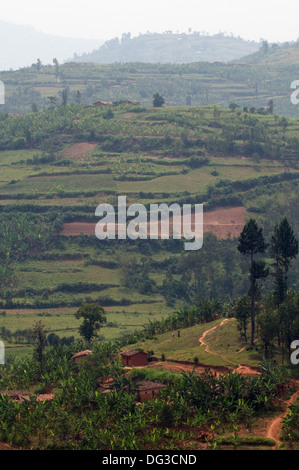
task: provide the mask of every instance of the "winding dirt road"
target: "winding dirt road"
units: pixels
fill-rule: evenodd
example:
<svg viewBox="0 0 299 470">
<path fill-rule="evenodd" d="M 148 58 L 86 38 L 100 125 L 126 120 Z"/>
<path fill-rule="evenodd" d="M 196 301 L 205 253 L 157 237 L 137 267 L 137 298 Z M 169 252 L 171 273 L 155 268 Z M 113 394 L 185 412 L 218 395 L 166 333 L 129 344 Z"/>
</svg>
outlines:
<svg viewBox="0 0 299 470">
<path fill-rule="evenodd" d="M 283 418 L 288 414 L 290 406 L 298 399 L 299 395 L 299 388 L 291 397 L 288 401 L 285 402 L 286 408 L 284 412 L 270 421 L 267 430 L 266 437 L 271 439 L 275 441 L 275 446 L 271 449 L 278 450 L 281 443 L 280 436 L 283 424 Z M 208 343 L 206 342 L 206 338 L 209 334 L 211 332 L 225 324 L 230 319 L 224 319 L 220 325 L 217 325 L 212 328 L 208 330 L 199 338 L 199 342 L 205 347 L 205 352 L 212 355 L 220 357 L 227 362 L 234 364 L 238 366 L 235 371 L 246 375 L 259 374 L 256 370 L 248 366 L 237 364 L 229 360 L 224 356 L 216 353 L 210 350 Z M 297 387 L 299 386 L 299 381 L 296 381 Z"/>
<path fill-rule="evenodd" d="M 299 390 L 297 390 L 286 403 L 286 410 L 281 414 L 272 420 L 267 430 L 267 437 L 272 439 L 276 442 L 276 446 L 272 448 L 275 450 L 278 450 L 281 443 L 280 438 L 280 434 L 282 429 L 283 423 L 283 418 L 285 418 L 289 411 L 290 406 L 296 401 L 299 396 Z M 297 387 L 299 383 L 297 380 Z"/>
<path fill-rule="evenodd" d="M 221 323 L 220 325 L 217 325 L 208 330 L 199 338 L 199 342 L 205 347 L 205 352 L 212 355 L 219 357 L 225 361 L 226 362 L 236 367 L 235 371 L 239 373 L 245 374 L 248 375 L 257 375 L 259 372 L 255 369 L 249 366 L 243 365 L 233 361 L 229 360 L 226 356 L 222 355 L 219 354 L 214 351 L 211 350 L 207 342 L 206 341 L 206 337 L 213 331 L 217 329 L 223 325 L 227 322 L 234 320 L 232 319 L 224 319 Z"/>
</svg>

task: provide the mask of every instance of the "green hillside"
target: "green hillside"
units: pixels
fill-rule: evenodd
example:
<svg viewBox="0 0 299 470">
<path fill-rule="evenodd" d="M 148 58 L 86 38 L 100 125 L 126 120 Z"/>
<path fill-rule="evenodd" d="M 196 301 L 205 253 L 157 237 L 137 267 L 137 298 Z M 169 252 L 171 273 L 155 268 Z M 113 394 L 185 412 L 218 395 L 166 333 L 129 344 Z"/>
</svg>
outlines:
<svg viewBox="0 0 299 470">
<path fill-rule="evenodd" d="M 58 105 L 64 103 L 80 103 L 85 106 L 101 101 L 117 102 L 129 100 L 137 100 L 141 106 L 152 107 L 153 95 L 157 92 L 163 96 L 168 106 L 196 106 L 217 105 L 227 109 L 233 102 L 241 108 L 254 109 L 263 114 L 271 100 L 274 113 L 288 117 L 298 117 L 298 106 L 291 103 L 291 83 L 299 77 L 299 68 L 297 58 L 297 43 L 287 46 L 269 46 L 265 51 L 262 46 L 259 51 L 242 59 L 224 63 L 220 61 L 205 61 L 200 58 L 195 62 L 177 64 L 171 63 L 148 63 L 136 62 L 104 64 L 69 62 L 71 63 L 41 66 L 37 64 L 15 71 L 0 72 L 0 78 L 5 86 L 5 105 L 1 105 L 1 111 L 9 113 L 25 113 L 50 107 L 52 102 Z"/>
<path fill-rule="evenodd" d="M 46 228 L 40 235 L 40 243 L 28 254 L 11 261 L 12 274 L 8 277 L 3 264 L 0 309 L 7 313 L 1 317 L 1 327 L 5 327 L 9 346 L 27 348 L 26 332 L 36 318 L 42 317 L 49 331 L 61 337 L 78 337 L 78 323 L 73 314 L 84 300 L 97 301 L 107 310 L 108 322 L 101 333 L 105 339 L 117 338 L 128 332 L 142 329 L 149 319 L 157 320 L 179 308 L 198 302 L 202 297 L 235 298 L 248 291 L 247 266 L 236 248 L 236 239 L 248 217 L 254 216 L 263 226 L 268 238 L 275 224 L 287 215 L 297 235 L 299 229 L 296 209 L 298 202 L 298 119 L 286 120 L 270 114 L 261 115 L 236 109 L 222 110 L 217 107 L 165 107 L 159 108 L 124 105 L 89 108 L 73 104 L 19 116 L 1 115 L 0 152 L 1 179 L 0 186 L 0 207 L 2 224 L 10 217 L 16 217 L 22 234 L 25 226 L 21 221 L 25 220 Z M 165 240 L 101 242 L 95 238 L 95 208 L 104 201 L 116 206 L 118 195 L 127 195 L 128 203 L 139 202 L 149 207 L 150 203 L 204 203 L 206 220 L 204 248 L 187 256 L 181 241 Z M 290 284 L 298 287 L 298 261 L 293 264 L 289 274 Z M 48 229 L 53 236 L 45 237 Z"/>
<path fill-rule="evenodd" d="M 291 363 L 291 342 L 298 338 L 299 281 L 298 234 L 299 165 L 299 119 L 279 116 L 269 107 L 264 111 L 232 105 L 227 110 L 217 106 L 147 106 L 129 103 L 107 103 L 86 107 L 79 103 L 68 104 L 64 92 L 62 105 L 52 97 L 50 106 L 21 115 L 0 114 L 0 346 L 6 355 L 0 376 L 0 448 L 94 450 L 181 450 L 298 448 L 298 387 L 296 362 Z M 128 204 L 142 203 L 149 213 L 153 203 L 204 204 L 204 239 L 199 251 L 184 251 L 184 240 L 167 239 L 99 240 L 95 235 L 97 205 L 108 203 L 117 209 L 119 195 L 126 196 Z M 148 353 L 150 360 L 141 367 L 124 367 L 119 359 L 120 351 L 138 349 Z M 73 354 L 83 352 L 84 362 L 76 362 Z"/>
<path fill-rule="evenodd" d="M 237 323 L 235 319 L 230 319 L 223 324 L 223 317 L 222 319 L 208 323 L 196 325 L 182 330 L 179 339 L 176 330 L 174 338 L 170 332 L 158 335 L 153 339 L 136 343 L 133 348 L 141 349 L 145 351 L 152 351 L 159 360 L 163 354 L 166 361 L 178 361 L 194 362 L 195 357 L 199 363 L 208 366 L 222 366 L 234 370 L 243 364 L 250 366 L 257 367 L 261 364 L 263 357 L 262 351 L 257 348 L 253 348 L 240 337 L 237 328 Z M 200 340 L 206 332 L 205 344 L 201 344 Z M 171 366 L 170 362 L 166 364 Z"/>
<path fill-rule="evenodd" d="M 263 44 L 259 50 L 251 54 L 245 56 L 240 60 L 245 62 L 249 64 L 274 65 L 292 65 L 296 66 L 298 64 L 299 54 L 299 42 L 285 43 L 281 45 L 275 44 L 269 44 L 265 40 Z"/>
</svg>

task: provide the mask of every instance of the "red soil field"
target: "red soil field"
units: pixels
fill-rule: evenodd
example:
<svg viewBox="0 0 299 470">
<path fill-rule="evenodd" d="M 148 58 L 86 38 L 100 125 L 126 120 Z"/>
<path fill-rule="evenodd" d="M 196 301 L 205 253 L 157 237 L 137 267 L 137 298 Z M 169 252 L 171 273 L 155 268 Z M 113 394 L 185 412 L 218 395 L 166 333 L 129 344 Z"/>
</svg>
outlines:
<svg viewBox="0 0 299 470">
<path fill-rule="evenodd" d="M 89 152 L 93 150 L 97 147 L 98 143 L 76 143 L 69 148 L 64 151 L 61 155 L 61 158 L 67 158 L 72 159 L 77 161 L 84 160 L 84 156 Z"/>
<path fill-rule="evenodd" d="M 204 233 L 211 232 L 216 235 L 217 238 L 221 239 L 234 238 L 239 236 L 245 224 L 245 207 L 235 207 L 233 208 L 220 208 L 208 212 L 204 212 Z M 60 235 L 67 236 L 79 236 L 80 234 L 91 235 L 95 235 L 95 223 L 73 222 L 64 224 L 63 230 Z"/>
</svg>

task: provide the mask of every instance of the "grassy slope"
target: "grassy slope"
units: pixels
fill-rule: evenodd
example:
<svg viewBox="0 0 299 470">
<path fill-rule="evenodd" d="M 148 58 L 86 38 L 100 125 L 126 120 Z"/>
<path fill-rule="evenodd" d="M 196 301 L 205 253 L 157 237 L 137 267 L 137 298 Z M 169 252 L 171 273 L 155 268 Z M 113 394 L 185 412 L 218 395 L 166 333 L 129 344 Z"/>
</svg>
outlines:
<svg viewBox="0 0 299 470">
<path fill-rule="evenodd" d="M 285 65 L 283 64 L 293 65 L 298 64 L 299 55 L 299 51 L 298 42 L 292 44 L 287 43 L 281 46 L 269 46 L 268 53 L 263 53 L 261 50 L 249 55 L 245 56 L 241 60 L 249 64 L 255 64 L 280 65 L 278 64 Z"/>
<path fill-rule="evenodd" d="M 163 353 L 166 359 L 182 361 L 193 361 L 197 356 L 199 363 L 214 366 L 224 366 L 234 368 L 241 364 L 245 364 L 253 366 L 258 366 L 263 358 L 260 352 L 251 349 L 239 335 L 236 325 L 236 321 L 233 318 L 221 326 L 223 319 L 209 323 L 195 326 L 181 330 L 181 335 L 178 339 L 177 332 L 175 332 L 175 338 L 171 337 L 173 332 L 169 332 L 161 335 L 157 335 L 155 339 L 137 343 L 133 348 L 140 348 L 146 351 L 154 351 L 155 356 L 160 358 Z M 205 332 L 211 329 L 214 329 L 206 335 L 204 342 L 210 347 L 206 353 L 206 346 L 201 344 L 199 340 Z"/>
</svg>

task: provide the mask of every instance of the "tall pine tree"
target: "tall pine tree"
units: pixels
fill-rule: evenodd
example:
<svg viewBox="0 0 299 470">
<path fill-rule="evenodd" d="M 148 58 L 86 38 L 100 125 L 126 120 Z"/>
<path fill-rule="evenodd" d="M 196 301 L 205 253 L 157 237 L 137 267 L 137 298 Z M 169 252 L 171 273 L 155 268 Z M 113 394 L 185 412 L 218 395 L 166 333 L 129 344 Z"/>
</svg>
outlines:
<svg viewBox="0 0 299 470">
<path fill-rule="evenodd" d="M 273 259 L 273 263 L 272 265 L 274 269 L 274 297 L 276 305 L 279 306 L 286 298 L 288 287 L 288 273 L 292 260 L 298 255 L 298 242 L 290 225 L 286 217 L 281 222 L 274 227 L 274 232 L 271 239 L 270 248 L 270 254 Z"/>
<path fill-rule="evenodd" d="M 249 270 L 250 276 L 250 288 L 248 294 L 251 300 L 251 345 L 254 346 L 255 334 L 255 304 L 259 296 L 259 286 L 257 281 L 260 279 L 264 279 L 268 274 L 268 269 L 267 269 L 264 261 L 255 261 L 254 256 L 260 253 L 264 253 L 268 245 L 266 243 L 264 237 L 262 228 L 259 228 L 255 220 L 251 218 L 245 226 L 239 238 L 238 251 L 242 254 L 250 257 L 250 266 Z"/>
</svg>

